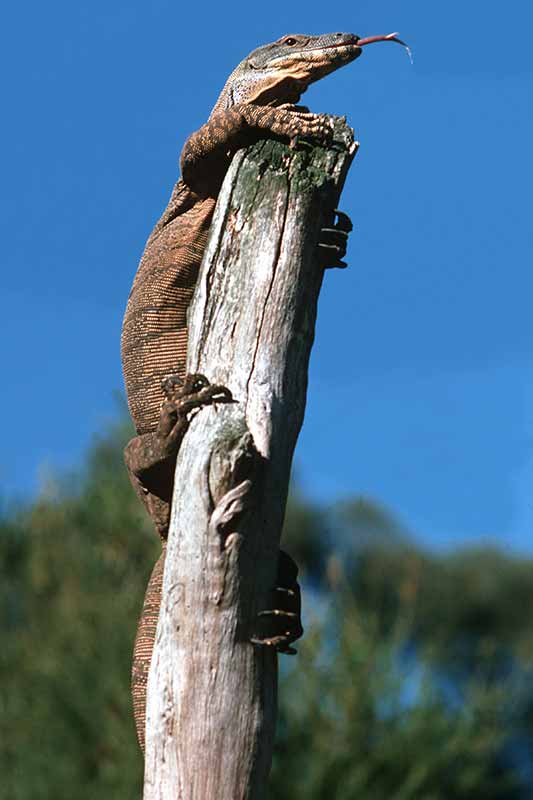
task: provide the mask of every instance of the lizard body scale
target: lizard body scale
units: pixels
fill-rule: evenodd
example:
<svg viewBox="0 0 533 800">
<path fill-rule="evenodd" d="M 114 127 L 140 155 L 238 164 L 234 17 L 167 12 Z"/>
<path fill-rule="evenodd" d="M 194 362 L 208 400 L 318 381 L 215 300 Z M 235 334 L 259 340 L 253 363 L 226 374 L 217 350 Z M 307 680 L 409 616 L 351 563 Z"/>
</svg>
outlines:
<svg viewBox="0 0 533 800">
<path fill-rule="evenodd" d="M 144 749 L 146 687 L 159 611 L 164 563 L 177 452 L 188 427 L 187 414 L 193 409 L 214 402 L 231 402 L 231 395 L 223 387 L 211 386 L 203 376 L 186 376 L 187 336 L 187 310 L 192 298 L 220 186 L 235 150 L 260 138 L 275 136 L 292 140 L 300 136 L 330 142 L 331 126 L 327 116 L 312 114 L 296 104 L 308 85 L 360 56 L 362 40 L 353 34 L 336 33 L 319 36 L 290 35 L 254 51 L 232 72 L 206 124 L 186 140 L 180 159 L 182 176 L 176 184 L 167 207 L 149 237 L 135 277 L 125 313 L 121 343 L 124 376 L 129 408 L 138 435 L 126 447 L 125 460 L 134 489 L 147 509 L 162 540 L 162 553 L 154 568 L 146 592 L 135 643 L 132 672 L 132 691 L 135 721 L 140 745 Z M 295 587 L 297 571 L 290 558 L 281 554 L 285 586 Z M 347 227 L 333 237 L 337 266 L 345 251 Z M 299 616 L 289 637 L 279 636 L 280 649 L 291 652 L 287 645 L 301 634 Z M 299 613 L 299 590 L 295 590 L 295 604 Z M 279 644 L 275 636 L 267 644 Z M 331 252 L 331 237 L 327 252 Z"/>
</svg>

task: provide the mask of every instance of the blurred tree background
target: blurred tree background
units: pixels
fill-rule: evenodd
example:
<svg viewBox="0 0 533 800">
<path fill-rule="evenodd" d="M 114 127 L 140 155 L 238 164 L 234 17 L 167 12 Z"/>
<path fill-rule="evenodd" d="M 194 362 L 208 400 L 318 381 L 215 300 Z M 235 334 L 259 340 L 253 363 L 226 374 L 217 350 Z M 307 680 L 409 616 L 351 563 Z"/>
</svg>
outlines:
<svg viewBox="0 0 533 800">
<path fill-rule="evenodd" d="M 388 512 L 366 499 L 355 499 L 331 508 L 318 507 L 295 490 L 288 505 L 284 545 L 299 561 L 304 589 L 306 634 L 296 659 L 282 658 L 278 738 L 268 797 L 272 800 L 454 800 L 458 798 L 512 800 L 533 796 L 533 635 L 529 617 L 533 602 L 533 563 L 489 548 L 437 555 L 424 551 Z M 134 632 L 148 575 L 158 552 L 157 540 L 127 481 L 121 449 L 131 433 L 128 423 L 118 423 L 96 440 L 80 473 L 49 482 L 38 500 L 26 508 L 4 507 L 0 520 L 1 607 L 0 686 L 0 796 L 14 800 L 91 800 L 103 796 L 119 800 L 141 796 L 142 761 L 136 742 L 129 698 L 129 669 Z"/>
</svg>

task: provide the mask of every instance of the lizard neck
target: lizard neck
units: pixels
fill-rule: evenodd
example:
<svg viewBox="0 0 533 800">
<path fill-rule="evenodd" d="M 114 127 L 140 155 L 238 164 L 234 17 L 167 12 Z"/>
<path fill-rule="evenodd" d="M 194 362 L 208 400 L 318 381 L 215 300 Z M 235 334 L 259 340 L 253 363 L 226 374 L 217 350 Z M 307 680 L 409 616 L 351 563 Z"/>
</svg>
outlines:
<svg viewBox="0 0 533 800">
<path fill-rule="evenodd" d="M 266 106 L 276 106 L 287 103 L 297 104 L 307 87 L 301 82 L 289 76 L 265 76 L 263 80 L 247 77 L 239 66 L 229 77 L 210 115 L 211 117 L 218 112 L 227 110 L 234 106 L 242 104 L 256 104 Z"/>
</svg>

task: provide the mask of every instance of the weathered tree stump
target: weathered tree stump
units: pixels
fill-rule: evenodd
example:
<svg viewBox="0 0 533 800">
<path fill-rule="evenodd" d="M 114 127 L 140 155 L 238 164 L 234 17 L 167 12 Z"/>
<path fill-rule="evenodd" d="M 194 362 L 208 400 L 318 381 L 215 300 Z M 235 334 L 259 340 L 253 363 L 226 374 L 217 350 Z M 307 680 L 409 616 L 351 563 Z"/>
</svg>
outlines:
<svg viewBox="0 0 533 800">
<path fill-rule="evenodd" d="M 257 612 L 268 607 L 275 574 L 292 457 L 305 409 L 308 362 L 314 335 L 317 301 L 324 273 L 315 256 L 319 231 L 337 205 L 344 179 L 357 147 L 344 120 L 335 120 L 335 142 L 328 148 L 303 144 L 295 149 L 276 141 L 263 141 L 235 155 L 220 194 L 190 316 L 188 371 L 204 373 L 212 382 L 229 387 L 237 403 L 201 410 L 193 420 L 178 456 L 160 616 L 148 687 L 145 786 L 144 800 L 256 800 L 263 795 L 271 762 L 277 704 L 277 655 L 272 649 L 251 644 Z"/>
</svg>

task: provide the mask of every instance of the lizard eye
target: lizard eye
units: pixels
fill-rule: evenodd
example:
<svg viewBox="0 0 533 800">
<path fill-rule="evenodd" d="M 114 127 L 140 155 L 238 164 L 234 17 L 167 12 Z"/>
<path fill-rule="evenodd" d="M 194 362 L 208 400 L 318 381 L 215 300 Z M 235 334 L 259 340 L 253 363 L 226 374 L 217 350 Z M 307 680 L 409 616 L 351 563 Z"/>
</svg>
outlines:
<svg viewBox="0 0 533 800">
<path fill-rule="evenodd" d="M 290 46 L 296 45 L 297 41 L 296 39 L 292 37 L 289 37 L 284 40 L 284 44 Z"/>
</svg>

